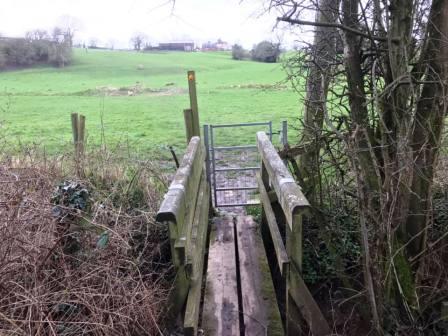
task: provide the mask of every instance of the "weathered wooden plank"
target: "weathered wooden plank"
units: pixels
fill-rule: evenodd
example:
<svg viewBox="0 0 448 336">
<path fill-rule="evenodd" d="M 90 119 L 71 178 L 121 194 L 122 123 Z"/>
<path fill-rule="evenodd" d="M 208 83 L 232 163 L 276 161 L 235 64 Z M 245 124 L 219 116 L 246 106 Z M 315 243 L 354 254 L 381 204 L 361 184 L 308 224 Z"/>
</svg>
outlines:
<svg viewBox="0 0 448 336">
<path fill-rule="evenodd" d="M 191 229 L 197 197 L 197 190 L 203 168 L 204 155 L 204 150 L 201 144 L 199 137 L 192 137 L 182 161 L 166 194 L 156 217 L 157 221 L 161 222 L 165 221 L 175 223 L 176 226 L 170 226 L 170 239 L 176 238 L 176 253 L 180 256 L 186 256 L 185 248 L 188 248 L 188 236 Z M 181 259 L 180 262 L 183 263 L 186 261 Z M 178 228 L 173 231 L 174 227 Z"/>
<path fill-rule="evenodd" d="M 286 306 L 286 313 L 285 320 L 286 324 L 285 327 L 287 336 L 299 336 L 311 334 L 305 332 L 307 323 L 303 318 L 301 313 L 293 298 L 288 292 L 289 287 L 287 283 L 286 288 L 287 289 L 286 294 L 285 300 Z"/>
<path fill-rule="evenodd" d="M 284 335 L 282 323 L 271 276 L 263 245 L 260 234 L 257 230 L 257 225 L 250 216 L 238 216 L 236 225 L 237 229 L 237 236 L 241 286 L 243 315 L 244 317 L 244 334 L 249 336 L 266 335 Z"/>
<path fill-rule="evenodd" d="M 178 225 L 184 224 L 182 221 L 185 214 L 186 205 L 185 200 L 185 196 L 188 186 L 188 181 L 190 178 L 194 163 L 200 151 L 200 141 L 199 137 L 193 137 L 188 146 L 180 166 L 177 171 L 164 198 L 156 218 L 160 222 L 165 220 L 174 222 Z"/>
<path fill-rule="evenodd" d="M 203 255 L 206 252 L 207 238 L 209 219 L 209 208 L 210 204 L 208 198 L 210 190 L 210 185 L 207 183 L 205 175 L 204 177 L 204 195 L 201 201 L 202 208 L 201 209 L 201 218 L 198 226 L 197 227 L 197 233 L 193 239 L 192 237 L 192 241 L 196 246 L 194 252 L 195 254 L 191 256 L 191 260 L 193 264 L 192 268 L 194 278 L 198 273 L 202 274 L 204 261 Z"/>
<path fill-rule="evenodd" d="M 295 265 L 301 273 L 302 269 L 303 250 L 302 247 L 303 244 L 302 239 L 302 214 L 295 214 L 293 217 L 293 225 L 291 230 L 288 226 L 286 229 L 286 249 L 290 262 L 291 263 L 295 263 Z"/>
<path fill-rule="evenodd" d="M 71 120 L 73 137 L 73 141 L 75 148 L 75 150 L 78 148 L 76 147 L 79 139 L 78 132 L 79 128 L 78 127 L 78 114 L 76 113 L 72 113 L 71 116 Z"/>
<path fill-rule="evenodd" d="M 193 264 L 197 262 L 196 258 L 197 248 L 197 244 L 201 220 L 201 211 L 203 206 L 204 198 L 203 200 L 204 195 L 203 194 L 207 184 L 204 172 L 201 176 L 200 185 L 199 184 L 198 194 L 195 211 L 194 212 L 194 218 L 192 222 L 191 229 L 188 235 L 189 245 L 187 252 L 186 258 L 187 272 L 190 277 L 193 277 Z"/>
<path fill-rule="evenodd" d="M 265 189 L 264 184 L 260 176 L 257 175 L 258 184 L 259 186 L 260 198 L 264 211 L 264 212 L 275 251 L 278 264 L 282 276 L 285 276 L 287 268 L 289 263 L 289 259 L 280 233 L 278 225 L 268 194 Z"/>
<path fill-rule="evenodd" d="M 190 281 L 187 276 L 185 270 L 185 266 L 180 266 L 176 274 L 176 277 L 171 291 L 169 295 L 168 302 L 166 309 L 166 315 L 167 321 L 174 322 L 184 306 L 189 290 L 190 285 Z"/>
<path fill-rule="evenodd" d="M 185 126 L 187 143 L 189 143 L 189 142 L 194 135 L 193 128 L 193 121 L 192 110 L 190 109 L 185 109 L 183 110 Z"/>
<path fill-rule="evenodd" d="M 204 335 L 215 336 L 240 336 L 237 285 L 234 228 L 233 218 L 229 216 L 214 219 L 210 236 L 209 256 L 208 262 L 202 326 L 204 330 Z"/>
<path fill-rule="evenodd" d="M 257 144 L 264 165 L 268 173 L 272 185 L 278 197 L 278 200 L 284 212 L 288 224 L 292 229 L 293 216 L 301 211 L 309 207 L 309 203 L 282 161 L 274 147 L 267 136 L 264 132 L 257 132 Z"/>
<path fill-rule="evenodd" d="M 79 155 L 83 155 L 84 154 L 85 130 L 85 124 L 86 118 L 84 115 L 80 115 L 79 117 L 78 130 L 78 147 Z"/>
<path fill-rule="evenodd" d="M 186 199 L 187 209 L 186 216 L 182 230 L 180 234 L 181 237 L 185 237 L 186 243 L 186 249 L 190 250 L 191 237 L 192 231 L 192 227 L 196 209 L 197 209 L 199 190 L 199 186 L 201 179 L 205 172 L 204 167 L 204 155 L 205 155 L 202 145 L 201 147 L 201 152 L 194 164 L 191 173 L 191 177 L 188 182 L 187 186 Z"/>
<path fill-rule="evenodd" d="M 202 167 L 204 151 L 199 137 L 193 137 L 188 146 L 180 166 L 177 171 L 164 198 L 156 218 L 158 221 L 171 220 L 178 224 L 182 223 L 182 217 L 185 212 L 185 195 L 193 196 L 188 194 L 194 186 L 191 182 L 193 175 L 196 166 L 198 166 L 201 171 Z M 197 185 L 199 182 L 199 176 L 197 176 Z"/>
<path fill-rule="evenodd" d="M 326 320 L 304 282 L 299 272 L 292 262 L 289 267 L 288 282 L 288 292 L 299 308 L 302 315 L 307 322 L 311 331 L 314 336 L 324 336 L 331 335 L 331 330 Z"/>
<path fill-rule="evenodd" d="M 191 255 L 188 261 L 192 263 L 192 267 L 191 281 L 192 283 L 190 291 L 188 295 L 184 319 L 184 331 L 185 335 L 197 335 L 199 316 L 204 264 L 204 259 L 206 244 L 208 222 L 209 204 L 208 200 L 209 190 L 209 186 L 204 175 L 203 175 L 199 191 L 197 206 L 198 210 L 196 211 L 193 225 L 192 240 L 188 254 Z"/>
</svg>

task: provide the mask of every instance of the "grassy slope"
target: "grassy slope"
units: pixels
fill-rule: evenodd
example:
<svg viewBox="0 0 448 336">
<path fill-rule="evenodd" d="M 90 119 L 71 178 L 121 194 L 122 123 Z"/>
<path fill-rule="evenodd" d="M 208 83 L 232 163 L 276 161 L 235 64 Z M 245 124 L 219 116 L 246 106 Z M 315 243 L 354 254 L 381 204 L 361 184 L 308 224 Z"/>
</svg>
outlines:
<svg viewBox="0 0 448 336">
<path fill-rule="evenodd" d="M 18 139 L 23 142 L 43 142 L 52 151 L 70 142 L 70 112 L 80 112 L 86 115 L 90 142 L 98 143 L 101 129 L 100 115 L 103 111 L 106 140 L 110 143 L 120 139 L 129 141 L 133 147 L 144 151 L 161 146 L 168 145 L 183 146 L 184 140 L 183 117 L 182 110 L 189 106 L 188 94 L 121 96 L 86 95 L 84 91 L 106 86 L 118 88 L 132 86 L 139 82 L 149 88 L 164 88 L 167 83 L 175 83 L 171 87 L 186 88 L 186 70 L 196 69 L 198 81 L 198 95 L 201 123 L 228 123 L 272 120 L 277 129 L 284 118 L 292 123 L 298 115 L 298 98 L 291 90 L 265 90 L 253 88 L 238 88 L 233 86 L 252 84 L 272 84 L 282 80 L 284 75 L 279 64 L 268 64 L 245 61 L 232 61 L 228 53 L 184 53 L 180 52 L 143 54 L 131 52 L 89 51 L 75 50 L 75 64 L 64 69 L 38 68 L 0 73 L 0 107 L 6 107 L 9 99 L 10 107 L 0 113 L 0 122 L 5 122 L 5 127 L 11 139 Z M 237 143 L 244 136 L 237 133 Z M 137 69 L 140 64 L 144 66 L 143 70 Z"/>
</svg>

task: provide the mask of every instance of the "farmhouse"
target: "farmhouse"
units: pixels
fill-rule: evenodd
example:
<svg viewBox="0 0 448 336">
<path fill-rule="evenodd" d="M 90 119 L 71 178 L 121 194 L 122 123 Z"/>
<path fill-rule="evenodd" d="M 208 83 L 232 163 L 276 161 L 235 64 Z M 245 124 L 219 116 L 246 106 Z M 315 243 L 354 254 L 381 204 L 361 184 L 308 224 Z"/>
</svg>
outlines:
<svg viewBox="0 0 448 336">
<path fill-rule="evenodd" d="M 220 39 L 219 38 L 216 42 L 212 42 L 208 41 L 208 42 L 202 44 L 202 51 L 224 51 L 231 50 L 231 46 L 227 42 L 223 41 Z"/>
</svg>

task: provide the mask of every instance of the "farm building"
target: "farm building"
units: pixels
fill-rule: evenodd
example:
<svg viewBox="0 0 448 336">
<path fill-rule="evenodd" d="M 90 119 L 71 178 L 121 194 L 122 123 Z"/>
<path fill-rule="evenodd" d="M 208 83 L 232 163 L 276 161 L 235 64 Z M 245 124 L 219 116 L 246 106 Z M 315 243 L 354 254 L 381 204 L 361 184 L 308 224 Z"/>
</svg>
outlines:
<svg viewBox="0 0 448 336">
<path fill-rule="evenodd" d="M 159 48 L 157 48 L 161 50 L 180 51 L 193 51 L 194 49 L 194 42 L 169 42 L 167 43 L 159 43 Z"/>
</svg>

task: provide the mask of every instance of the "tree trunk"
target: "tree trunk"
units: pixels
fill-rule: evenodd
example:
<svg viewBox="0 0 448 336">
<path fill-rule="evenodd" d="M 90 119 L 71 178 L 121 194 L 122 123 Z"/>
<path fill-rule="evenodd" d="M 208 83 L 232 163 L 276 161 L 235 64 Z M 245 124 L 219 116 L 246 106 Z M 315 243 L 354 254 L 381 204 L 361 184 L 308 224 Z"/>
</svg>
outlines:
<svg viewBox="0 0 448 336">
<path fill-rule="evenodd" d="M 321 147 L 320 142 L 320 137 L 322 132 L 324 117 L 324 105 L 326 101 L 330 77 L 331 66 L 334 62 L 338 38 L 337 28 L 317 26 L 315 30 L 314 40 L 307 79 L 305 106 L 303 121 L 304 127 L 301 140 L 301 144 L 305 146 L 306 150 L 299 158 L 299 170 L 305 183 L 304 187 L 307 197 L 312 204 L 317 204 L 317 189 L 319 185 L 319 155 Z M 321 23 L 336 23 L 340 0 L 318 0 L 318 6 L 319 10 L 316 13 L 316 22 Z"/>
<path fill-rule="evenodd" d="M 428 27 L 428 39 L 423 59 L 427 61 L 425 81 L 420 98 L 417 105 L 412 142 L 414 165 L 409 214 L 406 227 L 407 239 L 410 243 L 408 250 L 411 257 L 419 254 L 425 246 L 426 234 L 430 213 L 432 208 L 431 201 L 431 192 L 435 168 L 437 160 L 443 127 L 447 113 L 448 103 L 448 0 L 433 0 Z"/>
</svg>

